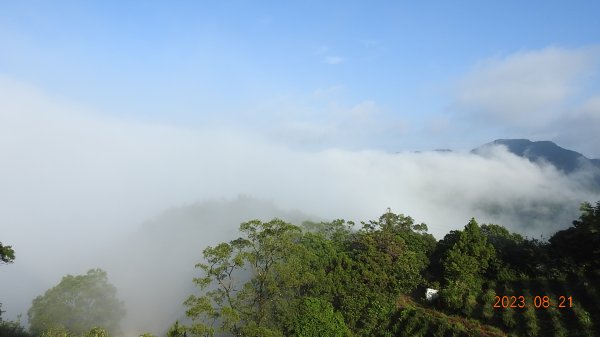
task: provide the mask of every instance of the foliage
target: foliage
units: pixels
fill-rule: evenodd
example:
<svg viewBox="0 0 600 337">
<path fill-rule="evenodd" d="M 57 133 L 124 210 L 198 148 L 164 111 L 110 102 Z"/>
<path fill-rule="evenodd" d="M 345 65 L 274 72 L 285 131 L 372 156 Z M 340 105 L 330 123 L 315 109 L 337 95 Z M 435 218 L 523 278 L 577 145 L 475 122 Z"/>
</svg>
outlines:
<svg viewBox="0 0 600 337">
<path fill-rule="evenodd" d="M 428 233 L 426 224 L 414 224 L 413 218 L 388 211 L 376 220 L 361 223 L 363 227 L 357 230 L 353 222 L 341 220 L 329 222 L 306 222 L 298 227 L 276 219 L 265 223 L 255 220 L 240 225 L 241 238 L 204 249 L 204 262 L 197 265 L 203 275 L 194 280 L 201 290 L 200 295 L 193 295 L 185 302 L 192 325 L 184 327 L 177 322 L 167 333 L 167 337 L 185 337 L 187 333 L 198 336 L 446 336 L 454 335 L 467 336 L 535 336 L 554 330 L 557 335 L 569 335 L 572 328 L 586 335 L 598 334 L 600 328 L 594 324 L 600 316 L 596 288 L 587 286 L 586 276 L 595 282 L 599 275 L 596 263 L 583 252 L 595 254 L 594 238 L 600 206 L 592 207 L 588 204 L 582 207 L 582 216 L 566 234 L 557 233 L 549 243 L 524 237 L 496 224 L 478 225 L 474 218 L 461 230 L 453 230 L 438 242 Z M 555 298 L 566 293 L 585 299 L 577 308 L 560 311 L 555 308 L 542 312 L 530 306 L 522 309 L 492 308 L 497 296 L 510 296 L 525 294 L 528 302 L 532 302 L 532 294 Z M 423 307 L 409 298 L 421 298 L 425 286 L 441 285 L 440 301 Z M 554 255 L 568 243 L 574 248 L 562 256 Z M 558 282 L 578 282 L 567 287 Z M 579 247 L 576 239 L 587 240 Z M 581 262 L 581 267 L 567 265 Z"/>
<path fill-rule="evenodd" d="M 54 325 L 44 330 L 40 335 L 42 337 L 71 337 L 74 335 L 68 331 L 64 326 L 60 325 Z"/>
<path fill-rule="evenodd" d="M 395 299 L 402 293 L 410 292 L 424 281 L 422 274 L 429 262 L 429 257 L 435 246 L 435 240 L 432 235 L 426 233 L 428 227 L 424 224 L 414 224 L 413 218 L 399 214 L 394 214 L 389 210 L 376 221 L 363 222 L 363 228 L 350 238 L 345 254 L 349 260 L 344 267 L 341 273 L 345 277 L 336 285 L 339 290 L 334 303 L 339 303 L 339 310 L 344 313 L 348 326 L 360 335 L 370 336 L 383 333 L 380 328 L 389 320 L 395 309 Z"/>
<path fill-rule="evenodd" d="M 5 264 L 11 263 L 15 260 L 15 255 L 14 251 L 11 246 L 4 246 L 0 241 L 0 265 Z M 12 326 L 8 322 L 6 326 L 2 325 L 2 331 L 13 331 L 9 328 Z M 2 304 L 0 301 L 0 322 L 2 322 L 2 313 L 4 312 L 2 309 Z"/>
<path fill-rule="evenodd" d="M 22 326 L 19 320 L 15 321 L 0 321 L 0 337 L 32 337 L 32 335 L 28 333 L 26 329 Z"/>
<path fill-rule="evenodd" d="M 109 333 L 104 329 L 100 327 L 92 327 L 86 334 L 85 332 L 85 337 L 109 337 Z M 141 336 L 147 337 L 151 337 L 152 335 L 147 336 L 143 336 L 147 334 L 145 334 Z"/>
<path fill-rule="evenodd" d="M 322 336 L 343 337 L 348 335 L 349 331 L 344 322 L 343 316 L 339 313 L 335 312 L 332 305 L 328 302 L 317 298 L 308 297 L 303 299 L 296 313 L 295 320 L 290 330 L 290 335 L 300 337 L 318 337 Z"/>
<path fill-rule="evenodd" d="M 551 248 L 555 258 L 561 262 L 561 267 L 566 268 L 570 266 L 578 266 L 580 271 L 590 271 L 600 268 L 600 200 L 594 207 L 589 203 L 583 203 L 580 209 L 582 213 L 579 219 L 572 222 L 574 226 L 556 233 L 550 238 Z"/>
<path fill-rule="evenodd" d="M 143 333 L 138 336 L 140 337 L 156 337 L 156 336 L 150 333 L 146 332 L 147 333 Z"/>
<path fill-rule="evenodd" d="M 186 335 L 186 330 L 185 326 L 179 324 L 179 321 L 176 321 L 169 329 L 167 332 L 167 337 L 185 337 Z"/>
<path fill-rule="evenodd" d="M 448 308 L 455 310 L 462 309 L 469 313 L 471 313 L 473 298 L 476 297 L 481 288 L 483 281 L 483 276 L 495 257 L 495 251 L 492 245 L 487 242 L 487 238 L 482 232 L 475 219 L 472 219 L 459 234 L 456 243 L 449 249 L 443 262 L 445 286 L 441 294 L 442 300 Z"/>
<path fill-rule="evenodd" d="M 92 328 L 99 326 L 103 327 L 112 333 L 118 332 L 119 323 L 125 313 L 123 303 L 116 298 L 116 288 L 108 282 L 107 274 L 101 269 L 91 269 L 86 274 L 76 276 L 68 275 L 64 277 L 58 285 L 46 291 L 44 295 L 35 298 L 28 312 L 31 333 L 37 334 L 57 328 L 63 327 L 67 331 L 73 334 L 80 335 L 92 330 Z"/>
<path fill-rule="evenodd" d="M 13 262 L 15 258 L 15 254 L 13 248 L 12 250 L 12 246 L 7 246 L 3 245 L 0 241 L 0 264 L 6 264 L 11 263 Z"/>
<path fill-rule="evenodd" d="M 188 308 L 186 313 L 194 321 L 189 331 L 198 336 L 211 336 L 220 331 L 240 335 L 277 334 L 273 327 L 275 305 L 280 302 L 295 282 L 293 278 L 279 270 L 280 264 L 294 252 L 295 242 L 299 239 L 300 228 L 277 219 L 264 223 L 258 220 L 242 223 L 239 230 L 244 236 L 227 243 L 221 243 L 214 247 L 208 247 L 202 252 L 206 263 L 200 263 L 195 266 L 203 271 L 204 276 L 193 280 L 197 286 L 205 292 L 200 296 L 191 295 L 185 303 Z"/>
</svg>

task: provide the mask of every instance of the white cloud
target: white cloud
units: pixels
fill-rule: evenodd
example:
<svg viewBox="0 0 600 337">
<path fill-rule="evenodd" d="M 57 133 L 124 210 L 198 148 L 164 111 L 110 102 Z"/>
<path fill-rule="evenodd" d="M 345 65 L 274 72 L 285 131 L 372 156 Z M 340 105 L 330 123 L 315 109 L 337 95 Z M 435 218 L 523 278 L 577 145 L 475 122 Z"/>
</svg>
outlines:
<svg viewBox="0 0 600 337">
<path fill-rule="evenodd" d="M 547 132 L 554 135 L 554 137 L 559 143 L 568 148 L 576 148 L 586 156 L 594 158 L 600 158 L 600 149 L 597 144 L 600 144 L 600 109 L 600 96 L 595 96 L 588 99 L 580 105 L 572 108 L 564 115 L 546 128 Z"/>
<path fill-rule="evenodd" d="M 597 48 L 566 49 L 554 47 L 550 47 L 541 50 L 522 52 L 498 58 L 489 59 L 481 62 L 468 73 L 459 85 L 456 100 L 459 109 L 469 111 L 473 117 L 479 117 L 486 121 L 501 123 L 517 128 L 536 128 L 543 127 L 567 113 L 569 106 L 577 96 L 587 80 L 593 74 L 600 59 Z"/>
<path fill-rule="evenodd" d="M 277 118 L 270 121 L 271 129 L 266 132 L 279 142 L 297 148 L 319 149 L 331 147 L 350 149 L 373 147 L 375 141 L 381 141 L 381 137 L 389 136 L 400 137 L 405 125 L 396 120 L 392 121 L 385 115 L 384 110 L 375 102 L 371 100 L 360 101 L 350 105 L 340 104 L 336 99 L 338 88 L 320 90 L 306 99 L 298 98 L 286 101 L 270 108 L 280 112 Z"/>
<path fill-rule="evenodd" d="M 341 63 L 345 61 L 344 58 L 337 56 L 327 56 L 323 58 L 323 62 L 327 64 L 334 65 L 340 64 Z"/>
<path fill-rule="evenodd" d="M 457 84 L 450 122 L 453 128 L 481 134 L 489 138 L 508 138 L 513 137 L 552 140 L 563 146 L 575 149 L 589 156 L 600 156 L 600 150 L 594 145 L 600 143 L 599 99 L 591 93 L 597 92 L 599 76 L 598 69 L 600 62 L 600 47 L 594 46 L 584 48 L 570 49 L 550 47 L 539 50 L 526 51 L 482 61 L 472 68 Z"/>
<path fill-rule="evenodd" d="M 592 97 L 582 104 L 580 111 L 581 115 L 597 122 L 600 121 L 600 95 L 599 95 Z"/>
<path fill-rule="evenodd" d="M 0 230 L 2 242 L 13 245 L 17 251 L 19 268 L 10 270 L 14 277 L 37 281 L 39 289 L 0 287 L 0 298 L 6 298 L 6 292 L 21 292 L 17 298 L 26 303 L 68 273 L 79 273 L 92 266 L 89 257 L 110 244 L 116 238 L 137 228 L 138 224 L 166 208 L 206 199 L 233 198 L 241 193 L 273 202 L 285 209 L 293 208 L 327 219 L 340 218 L 366 220 L 376 218 L 388 207 L 427 223 L 437 237 L 463 226 L 472 215 L 485 222 L 494 221 L 526 233 L 550 232 L 560 226 L 567 226 L 575 215 L 578 202 L 600 198 L 550 167 L 539 167 L 496 148 L 487 158 L 463 153 L 409 153 L 393 154 L 374 151 L 321 150 L 312 152 L 293 149 L 283 143 L 261 139 L 232 129 L 184 129 L 109 118 L 66 102 L 61 102 L 31 87 L 0 77 Z M 378 120 L 379 107 L 374 102 L 364 101 L 348 108 L 336 110 L 335 122 L 342 116 L 360 121 L 348 131 L 338 124 L 327 125 L 323 131 L 314 125 L 299 125 L 311 132 L 328 134 L 332 128 L 345 137 L 354 137 L 359 127 Z M 198 248 L 239 224 L 232 223 L 230 228 L 206 226 L 202 236 L 198 238 Z M 523 226 L 523 214 L 536 214 L 537 218 Z M 1 268 L 0 279 L 9 270 Z M 124 275 L 114 275 L 115 279 L 125 279 Z M 146 317 L 149 323 L 157 317 Z"/>
<path fill-rule="evenodd" d="M 321 61 L 324 63 L 332 65 L 336 65 L 344 62 L 345 60 L 344 58 L 333 54 L 333 50 L 331 47 L 327 46 L 323 45 L 325 46 L 320 46 L 315 52 L 315 54 L 321 57 Z"/>
</svg>

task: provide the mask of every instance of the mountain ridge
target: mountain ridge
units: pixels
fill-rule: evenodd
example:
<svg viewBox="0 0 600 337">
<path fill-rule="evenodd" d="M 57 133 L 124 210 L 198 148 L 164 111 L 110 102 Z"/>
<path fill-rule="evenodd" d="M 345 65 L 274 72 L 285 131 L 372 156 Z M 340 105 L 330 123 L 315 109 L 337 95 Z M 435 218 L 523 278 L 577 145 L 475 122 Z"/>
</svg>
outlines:
<svg viewBox="0 0 600 337">
<path fill-rule="evenodd" d="M 498 139 L 471 150 L 471 153 L 477 154 L 481 154 L 488 148 L 492 146 L 502 146 L 506 147 L 508 151 L 520 157 L 526 158 L 533 162 L 539 163 L 543 161 L 551 164 L 559 170 L 567 174 L 570 174 L 582 169 L 591 168 L 598 170 L 597 174 L 600 174 L 600 159 L 591 159 L 578 152 L 564 148 L 551 141 L 544 140 L 542 141 L 532 141 L 528 139 Z"/>
</svg>

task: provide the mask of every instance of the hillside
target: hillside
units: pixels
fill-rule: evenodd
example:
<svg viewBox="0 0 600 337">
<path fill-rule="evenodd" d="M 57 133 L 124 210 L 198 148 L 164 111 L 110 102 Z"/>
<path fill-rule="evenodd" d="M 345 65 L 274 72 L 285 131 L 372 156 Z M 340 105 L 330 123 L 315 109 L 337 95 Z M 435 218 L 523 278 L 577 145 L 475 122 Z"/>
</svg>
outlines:
<svg viewBox="0 0 600 337">
<path fill-rule="evenodd" d="M 499 139 L 485 144 L 471 151 L 476 154 L 480 153 L 490 146 L 504 146 L 510 152 L 518 156 L 529 159 L 530 161 L 540 163 L 550 163 L 562 172 L 569 174 L 581 169 L 592 168 L 600 168 L 600 159 L 590 159 L 578 152 L 563 148 L 550 141 L 531 141 L 527 139 Z"/>
</svg>

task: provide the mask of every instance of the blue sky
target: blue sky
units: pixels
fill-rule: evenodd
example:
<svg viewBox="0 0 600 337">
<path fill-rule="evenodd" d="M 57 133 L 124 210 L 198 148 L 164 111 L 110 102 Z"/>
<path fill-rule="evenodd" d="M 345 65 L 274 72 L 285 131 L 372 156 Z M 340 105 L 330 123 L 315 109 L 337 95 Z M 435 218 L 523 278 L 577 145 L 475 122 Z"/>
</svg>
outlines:
<svg viewBox="0 0 600 337">
<path fill-rule="evenodd" d="M 487 107 L 496 104 L 490 101 L 468 109 L 460 102 L 462 84 L 483 68 L 499 67 L 522 55 L 538 55 L 540 67 L 536 74 L 568 68 L 576 54 L 585 54 L 585 64 L 571 75 L 547 75 L 552 79 L 560 77 L 562 87 L 577 88 L 576 92 L 547 103 L 561 106 L 563 118 L 598 95 L 599 3 L 592 1 L 501 1 L 405 2 L 313 1 L 209 1 L 199 2 L 103 1 L 89 2 L 75 1 L 43 2 L 0 2 L 0 75 L 33 86 L 53 96 L 93 109 L 98 113 L 145 122 L 184 126 L 190 128 L 217 127 L 234 128 L 262 135 L 291 146 L 312 149 L 336 147 L 354 149 L 374 148 L 390 151 L 445 147 L 466 149 L 500 137 L 548 138 L 580 150 L 590 156 L 600 156 L 600 152 L 586 145 L 591 140 L 562 135 L 552 126 L 523 128 L 488 116 Z M 553 52 L 566 60 L 543 66 Z M 508 86 L 523 79 L 500 76 Z M 476 81 L 478 89 L 498 78 L 492 76 L 487 82 Z"/>
</svg>

